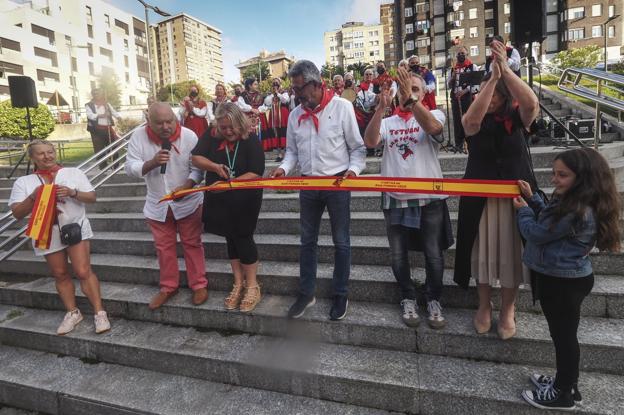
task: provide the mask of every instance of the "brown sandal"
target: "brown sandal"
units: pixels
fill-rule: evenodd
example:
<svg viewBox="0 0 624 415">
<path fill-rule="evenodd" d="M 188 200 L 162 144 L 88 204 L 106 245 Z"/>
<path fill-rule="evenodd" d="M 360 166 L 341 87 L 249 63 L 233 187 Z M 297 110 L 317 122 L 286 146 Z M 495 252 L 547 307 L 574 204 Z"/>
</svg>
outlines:
<svg viewBox="0 0 624 415">
<path fill-rule="evenodd" d="M 234 310 L 238 308 L 241 302 L 243 295 L 243 287 L 242 283 L 241 285 L 234 284 L 228 296 L 226 297 L 224 302 L 226 310 Z"/>
<path fill-rule="evenodd" d="M 255 309 L 255 308 L 260 301 L 261 297 L 260 284 L 255 286 L 246 288 L 245 295 L 240 304 L 240 312 L 249 312 Z"/>
</svg>

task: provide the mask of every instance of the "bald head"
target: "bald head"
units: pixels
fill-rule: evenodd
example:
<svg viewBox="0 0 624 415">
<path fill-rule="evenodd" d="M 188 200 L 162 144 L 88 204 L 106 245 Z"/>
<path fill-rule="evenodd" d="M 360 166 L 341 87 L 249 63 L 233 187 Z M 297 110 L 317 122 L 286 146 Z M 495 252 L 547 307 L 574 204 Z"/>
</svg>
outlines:
<svg viewBox="0 0 624 415">
<path fill-rule="evenodd" d="M 167 139 L 175 132 L 177 121 L 174 112 L 169 104 L 162 102 L 156 102 L 149 106 L 149 127 L 162 139 Z"/>
</svg>

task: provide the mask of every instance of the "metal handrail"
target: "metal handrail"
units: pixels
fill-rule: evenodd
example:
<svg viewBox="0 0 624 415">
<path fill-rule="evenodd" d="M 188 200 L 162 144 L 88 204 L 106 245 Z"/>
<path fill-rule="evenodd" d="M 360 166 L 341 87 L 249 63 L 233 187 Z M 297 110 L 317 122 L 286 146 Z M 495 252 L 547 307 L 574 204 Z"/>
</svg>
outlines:
<svg viewBox="0 0 624 415">
<path fill-rule="evenodd" d="M 567 68 L 563 72 L 558 83 L 559 90 L 590 100 L 595 103 L 594 146 L 597 148 L 601 138 L 601 122 L 602 114 L 601 107 L 611 108 L 621 113 L 624 109 L 624 100 L 620 98 L 616 98 L 605 94 L 605 90 L 612 90 L 617 92 L 621 97 L 624 92 L 624 76 L 605 72 L 593 69 L 579 68 Z M 595 83 L 595 90 L 582 85 L 582 81 Z"/>
<path fill-rule="evenodd" d="M 130 138 L 136 129 L 143 127 L 146 123 L 143 123 L 120 138 L 78 165 L 77 168 L 81 169 L 85 174 L 91 171 L 103 161 L 112 158 L 112 161 L 109 160 L 105 169 L 101 170 L 91 178 L 92 183 L 101 176 L 105 176 L 93 185 L 94 189 L 98 188 L 123 169 L 126 157 L 126 153 L 121 153 L 127 146 Z M 25 244 L 29 238 L 23 236 L 28 226 L 23 226 L 12 235 L 0 243 L 0 263 L 8 258 Z M 0 235 L 19 221 L 13 217 L 10 211 L 0 216 L 0 223 L 7 221 L 4 225 L 0 226 Z M 22 239 L 6 251 L 1 250 L 19 238 Z M 120 154 L 117 158 L 113 158 L 116 154 Z"/>
</svg>

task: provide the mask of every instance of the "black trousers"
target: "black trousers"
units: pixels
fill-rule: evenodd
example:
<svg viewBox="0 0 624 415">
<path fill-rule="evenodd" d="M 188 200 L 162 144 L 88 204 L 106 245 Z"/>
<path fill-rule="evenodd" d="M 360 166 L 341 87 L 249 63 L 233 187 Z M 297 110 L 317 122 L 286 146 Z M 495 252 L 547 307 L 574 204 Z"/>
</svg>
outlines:
<svg viewBox="0 0 624 415">
<path fill-rule="evenodd" d="M 537 284 L 539 285 L 540 301 L 542 309 L 548 323 L 550 334 L 554 344 L 556 357 L 556 378 L 554 386 L 561 390 L 569 390 L 577 383 L 579 375 L 580 349 L 578 342 L 577 333 L 580 317 L 581 305 L 584 299 L 592 290 L 594 283 L 594 275 L 578 278 L 567 278 L 555 277 L 537 273 Z"/>
<path fill-rule="evenodd" d="M 472 93 L 467 93 L 458 100 L 453 94 L 451 97 L 451 106 L 453 118 L 454 135 L 455 147 L 462 149 L 465 141 L 465 134 L 463 126 L 461 122 L 462 115 L 467 111 L 471 104 L 472 100 Z"/>
<path fill-rule="evenodd" d="M 252 235 L 245 236 L 226 237 L 227 249 L 229 259 L 240 259 L 241 264 L 248 265 L 255 264 L 258 260 L 258 254 L 257 247 Z"/>
</svg>

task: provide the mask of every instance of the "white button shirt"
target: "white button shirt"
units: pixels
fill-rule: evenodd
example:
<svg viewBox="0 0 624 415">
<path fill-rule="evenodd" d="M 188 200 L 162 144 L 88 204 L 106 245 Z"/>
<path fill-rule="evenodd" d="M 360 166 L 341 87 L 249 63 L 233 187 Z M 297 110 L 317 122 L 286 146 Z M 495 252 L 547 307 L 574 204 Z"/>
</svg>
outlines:
<svg viewBox="0 0 624 415">
<path fill-rule="evenodd" d="M 151 141 L 148 137 L 145 128 L 138 129 L 133 133 L 128 146 L 125 170 L 128 175 L 139 178 L 144 177 L 147 185 L 147 194 L 143 212 L 146 218 L 165 223 L 168 209 L 171 208 L 175 219 L 182 219 L 193 213 L 203 203 L 203 193 L 197 193 L 189 195 L 178 201 L 170 201 L 159 203 L 161 198 L 183 184 L 190 178 L 196 183 L 200 183 L 203 178 L 202 172 L 191 164 L 191 152 L 196 146 L 198 139 L 194 132 L 182 126 L 180 138 L 173 143 L 165 174 L 160 174 L 160 167 L 154 168 L 143 176 L 142 171 L 144 163 L 150 160 L 161 150 L 161 146 Z M 173 145 L 179 150 L 179 154 L 174 150 Z"/>
<path fill-rule="evenodd" d="M 365 166 L 366 149 L 358 127 L 352 103 L 343 98 L 334 96 L 323 110 L 315 114 L 319 121 L 319 129 L 317 133 L 311 117 L 304 120 L 299 124 L 299 117 L 305 112 L 299 104 L 289 115 L 287 130 L 287 146 L 284 161 L 280 166 L 288 175 L 298 164 L 303 175 L 312 176 L 329 176 L 343 171 L 350 170 L 359 175 Z"/>
</svg>

